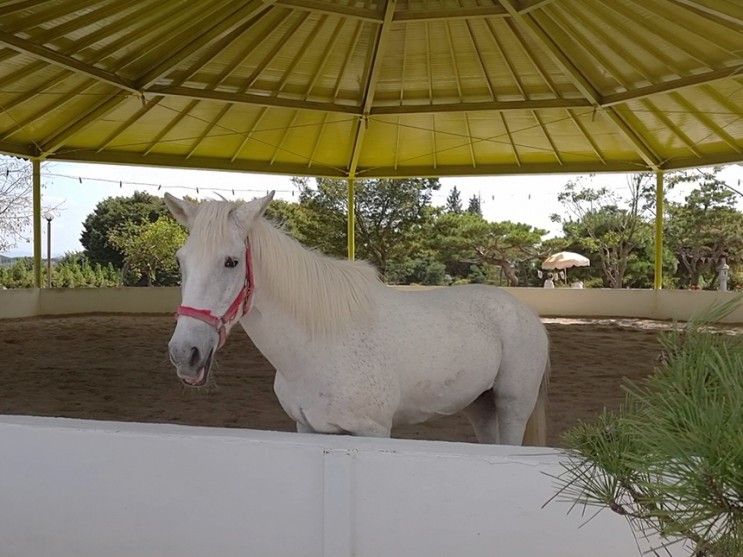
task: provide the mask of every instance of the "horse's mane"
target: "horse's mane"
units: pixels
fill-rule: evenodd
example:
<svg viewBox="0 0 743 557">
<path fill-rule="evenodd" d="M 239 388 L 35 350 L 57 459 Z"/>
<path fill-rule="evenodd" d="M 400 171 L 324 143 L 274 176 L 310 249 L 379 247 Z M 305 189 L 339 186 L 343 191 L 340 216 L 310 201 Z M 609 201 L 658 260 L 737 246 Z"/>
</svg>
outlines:
<svg viewBox="0 0 743 557">
<path fill-rule="evenodd" d="M 286 234 L 272 226 L 265 218 L 258 218 L 249 233 L 249 237 L 254 256 L 257 283 L 266 291 L 313 336 L 339 332 L 347 324 L 368 318 L 372 309 L 374 288 L 382 285 L 375 269 L 365 262 L 353 262 L 332 258 L 308 249 Z"/>
<path fill-rule="evenodd" d="M 276 301 L 312 336 L 332 334 L 341 331 L 347 324 L 368 318 L 372 309 L 374 289 L 382 286 L 375 269 L 365 262 L 352 262 L 332 258 L 308 249 L 261 217 L 255 221 L 248 234 L 253 256 L 257 287 Z M 200 203 L 191 231 L 199 236 L 199 245 L 207 246 L 219 245 L 235 224 L 230 213 L 240 205 L 232 202 L 207 201 Z"/>
</svg>

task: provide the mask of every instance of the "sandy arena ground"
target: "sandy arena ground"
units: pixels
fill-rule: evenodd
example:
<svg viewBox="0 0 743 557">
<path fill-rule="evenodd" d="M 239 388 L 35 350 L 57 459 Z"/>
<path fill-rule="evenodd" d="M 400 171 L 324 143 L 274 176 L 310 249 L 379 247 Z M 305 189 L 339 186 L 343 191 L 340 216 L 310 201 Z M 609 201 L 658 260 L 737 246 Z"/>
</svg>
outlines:
<svg viewBox="0 0 743 557">
<path fill-rule="evenodd" d="M 255 348 L 242 330 L 237 327 L 220 354 L 214 371 L 217 385 L 201 391 L 187 389 L 178 380 L 167 356 L 167 343 L 174 325 L 172 317 L 144 315 L 88 316 L 0 320 L 0 413 L 69 417 L 108 420 L 170 423 L 293 431 L 295 425 L 283 412 L 273 392 L 273 368 Z M 659 354 L 657 335 L 668 324 L 635 320 L 591 320 L 545 319 L 552 341 L 552 376 L 548 417 L 550 445 L 559 445 L 560 433 L 580 420 L 590 420 L 605 407 L 615 408 L 623 396 L 620 387 L 623 377 L 637 379 L 651 372 Z M 457 441 L 475 441 L 471 428 L 463 416 L 456 415 L 424 424 L 397 429 L 395 437 Z"/>
</svg>

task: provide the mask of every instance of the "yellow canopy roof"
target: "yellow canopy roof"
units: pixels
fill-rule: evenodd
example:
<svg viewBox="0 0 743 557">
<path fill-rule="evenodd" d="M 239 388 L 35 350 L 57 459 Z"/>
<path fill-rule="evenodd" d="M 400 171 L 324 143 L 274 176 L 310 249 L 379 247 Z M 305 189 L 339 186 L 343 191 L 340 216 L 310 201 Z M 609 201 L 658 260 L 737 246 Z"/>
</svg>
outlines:
<svg viewBox="0 0 743 557">
<path fill-rule="evenodd" d="M 743 4 L 738 0 L 165 0 L 0 0 L 0 151 L 27 157 L 332 176 L 387 176 L 655 170 L 743 161 Z"/>
</svg>

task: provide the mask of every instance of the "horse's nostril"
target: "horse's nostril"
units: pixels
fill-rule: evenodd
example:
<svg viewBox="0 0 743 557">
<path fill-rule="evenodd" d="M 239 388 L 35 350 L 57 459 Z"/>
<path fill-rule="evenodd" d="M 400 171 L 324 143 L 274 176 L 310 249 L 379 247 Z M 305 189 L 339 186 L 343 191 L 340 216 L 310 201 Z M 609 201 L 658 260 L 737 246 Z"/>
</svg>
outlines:
<svg viewBox="0 0 743 557">
<path fill-rule="evenodd" d="M 198 348 L 192 346 L 191 350 L 191 354 L 190 358 L 189 363 L 191 367 L 195 366 L 199 363 L 200 359 L 200 356 Z"/>
</svg>

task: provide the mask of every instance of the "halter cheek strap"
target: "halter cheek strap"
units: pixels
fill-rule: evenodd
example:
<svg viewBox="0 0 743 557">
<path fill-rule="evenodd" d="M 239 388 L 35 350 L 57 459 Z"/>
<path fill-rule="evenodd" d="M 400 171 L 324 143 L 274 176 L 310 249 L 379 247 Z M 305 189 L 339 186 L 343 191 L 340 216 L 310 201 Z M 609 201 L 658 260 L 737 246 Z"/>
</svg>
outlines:
<svg viewBox="0 0 743 557">
<path fill-rule="evenodd" d="M 252 256 L 249 243 L 246 243 L 245 255 L 246 269 L 245 278 L 243 286 L 224 314 L 220 316 L 214 315 L 210 310 L 181 305 L 177 308 L 175 316 L 176 320 L 181 316 L 190 317 L 204 322 L 213 327 L 217 330 L 219 337 L 218 349 L 224 345 L 230 329 L 237 321 L 249 312 L 252 306 L 252 300 L 255 284 L 253 274 Z"/>
</svg>

